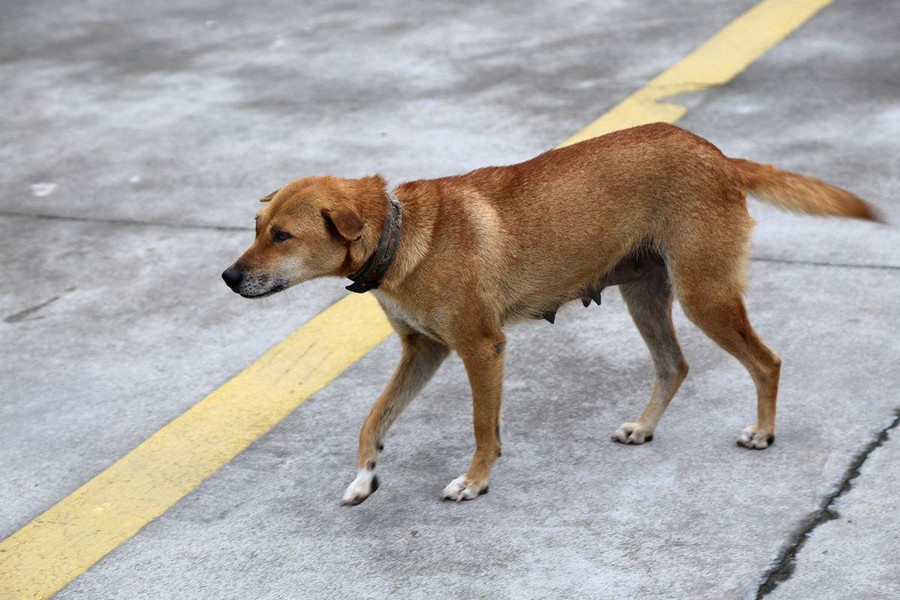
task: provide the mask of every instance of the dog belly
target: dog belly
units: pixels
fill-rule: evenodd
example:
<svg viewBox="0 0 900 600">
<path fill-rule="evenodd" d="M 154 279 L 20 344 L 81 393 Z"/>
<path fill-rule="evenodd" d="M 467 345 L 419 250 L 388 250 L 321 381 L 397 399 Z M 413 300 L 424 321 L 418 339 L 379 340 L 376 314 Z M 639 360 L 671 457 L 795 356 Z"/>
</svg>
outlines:
<svg viewBox="0 0 900 600">
<path fill-rule="evenodd" d="M 665 261 L 662 255 L 654 250 L 640 249 L 627 255 L 601 276 L 592 275 L 579 280 L 560 282 L 555 285 L 548 286 L 548 290 L 541 293 L 535 293 L 514 303 L 506 312 L 503 319 L 504 324 L 511 324 L 530 319 L 545 319 L 553 323 L 557 310 L 567 303 L 579 299 L 587 306 L 592 302 L 601 303 L 601 294 L 605 288 L 638 281 L 650 272 L 665 268 Z"/>
</svg>

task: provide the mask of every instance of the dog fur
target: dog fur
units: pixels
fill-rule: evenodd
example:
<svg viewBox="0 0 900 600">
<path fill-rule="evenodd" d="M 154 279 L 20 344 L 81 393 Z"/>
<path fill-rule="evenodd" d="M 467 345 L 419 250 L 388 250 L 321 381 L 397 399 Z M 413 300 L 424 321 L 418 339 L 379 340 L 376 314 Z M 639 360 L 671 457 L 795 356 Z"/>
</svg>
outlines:
<svg viewBox="0 0 900 600">
<path fill-rule="evenodd" d="M 781 359 L 753 332 L 742 299 L 753 222 L 746 209 L 746 191 L 783 209 L 817 215 L 831 215 L 878 220 L 872 208 L 853 194 L 812 178 L 741 159 L 726 158 L 713 144 L 674 125 L 658 123 L 623 130 L 551 151 L 517 165 L 482 168 L 463 175 L 403 183 L 393 191 L 404 207 L 402 237 L 395 258 L 375 295 L 403 343 L 400 363 L 360 430 L 357 477 L 344 494 L 344 504 L 362 503 L 377 488 L 376 459 L 387 430 L 454 349 L 467 369 L 472 391 L 476 450 L 467 471 L 444 488 L 443 498 L 470 500 L 487 490 L 489 474 L 500 451 L 499 427 L 505 344 L 503 327 L 528 318 L 551 318 L 559 306 L 573 300 L 596 301 L 603 287 L 619 285 L 627 307 L 650 350 L 656 374 L 652 397 L 641 417 L 616 429 L 612 439 L 629 445 L 650 442 L 659 419 L 689 371 L 672 326 L 672 302 L 677 295 L 687 317 L 748 370 L 757 388 L 757 422 L 744 429 L 737 442 L 748 448 L 765 449 L 774 440 L 776 399 Z M 361 268 L 377 247 L 387 214 L 386 183 L 379 175 L 356 180 L 316 177 L 299 179 L 263 199 L 253 244 L 232 267 L 229 286 L 246 297 L 259 297 L 320 276 L 346 277 Z"/>
</svg>

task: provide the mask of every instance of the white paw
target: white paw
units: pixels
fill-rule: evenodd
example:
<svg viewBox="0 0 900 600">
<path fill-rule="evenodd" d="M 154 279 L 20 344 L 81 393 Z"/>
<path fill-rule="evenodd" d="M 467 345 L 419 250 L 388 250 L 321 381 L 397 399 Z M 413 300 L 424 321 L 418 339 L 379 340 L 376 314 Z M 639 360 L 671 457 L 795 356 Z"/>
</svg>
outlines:
<svg viewBox="0 0 900 600">
<path fill-rule="evenodd" d="M 764 431 L 759 430 L 758 425 L 750 425 L 745 428 L 738 439 L 737 444 L 744 447 L 754 449 L 764 449 L 774 442 L 774 434 Z"/>
<path fill-rule="evenodd" d="M 633 444 L 637 445 L 652 441 L 653 437 L 653 429 L 635 422 L 628 422 L 620 426 L 612 435 L 612 440 L 625 444 Z"/>
<path fill-rule="evenodd" d="M 344 494 L 342 500 L 342 505 L 356 505 L 362 502 L 378 489 L 378 480 L 374 473 L 374 470 L 366 469 L 361 469 L 353 482 L 349 485 Z"/>
<path fill-rule="evenodd" d="M 488 489 L 487 483 L 480 487 L 473 484 L 468 483 L 465 474 L 455 479 L 443 489 L 441 496 L 442 500 L 451 500 L 456 501 L 471 500 L 476 498 L 483 493 L 487 493 Z"/>
</svg>

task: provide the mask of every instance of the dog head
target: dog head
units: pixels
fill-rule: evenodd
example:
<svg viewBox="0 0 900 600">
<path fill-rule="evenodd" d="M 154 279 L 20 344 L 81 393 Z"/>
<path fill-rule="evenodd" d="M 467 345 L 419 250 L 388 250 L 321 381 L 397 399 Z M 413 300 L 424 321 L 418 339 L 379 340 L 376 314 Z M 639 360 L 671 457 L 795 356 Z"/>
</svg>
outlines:
<svg viewBox="0 0 900 600">
<path fill-rule="evenodd" d="M 311 177 L 296 180 L 259 200 L 265 204 L 257 213 L 255 240 L 239 259 L 221 275 L 232 290 L 247 298 L 257 298 L 270 295 L 302 282 L 324 276 L 347 276 L 361 263 L 366 247 L 374 247 L 380 234 L 385 214 L 385 181 L 379 176 L 353 180 L 340 179 L 332 177 Z"/>
</svg>

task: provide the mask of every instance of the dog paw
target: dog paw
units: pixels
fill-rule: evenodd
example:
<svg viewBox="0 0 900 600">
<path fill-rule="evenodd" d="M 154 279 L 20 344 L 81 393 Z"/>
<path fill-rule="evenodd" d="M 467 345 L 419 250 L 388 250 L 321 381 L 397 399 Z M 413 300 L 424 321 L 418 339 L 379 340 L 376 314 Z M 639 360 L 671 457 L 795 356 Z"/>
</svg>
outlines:
<svg viewBox="0 0 900 600">
<path fill-rule="evenodd" d="M 750 425 L 743 430 L 737 441 L 737 445 L 753 449 L 764 449 L 774 442 L 774 434 L 759 429 L 757 425 Z"/>
<path fill-rule="evenodd" d="M 369 469 L 361 469 L 356 477 L 346 490 L 342 498 L 342 505 L 355 505 L 359 504 L 365 500 L 378 489 L 379 483 L 374 471 Z"/>
<path fill-rule="evenodd" d="M 629 422 L 620 426 L 612 435 L 612 440 L 625 444 L 632 444 L 637 445 L 652 441 L 653 437 L 653 430 L 639 423 Z"/>
<path fill-rule="evenodd" d="M 473 483 L 469 483 L 465 475 L 455 479 L 448 485 L 444 489 L 441 494 L 441 499 L 455 501 L 472 500 L 476 498 L 480 495 L 488 493 L 488 488 L 487 483 L 479 486 Z"/>
</svg>

